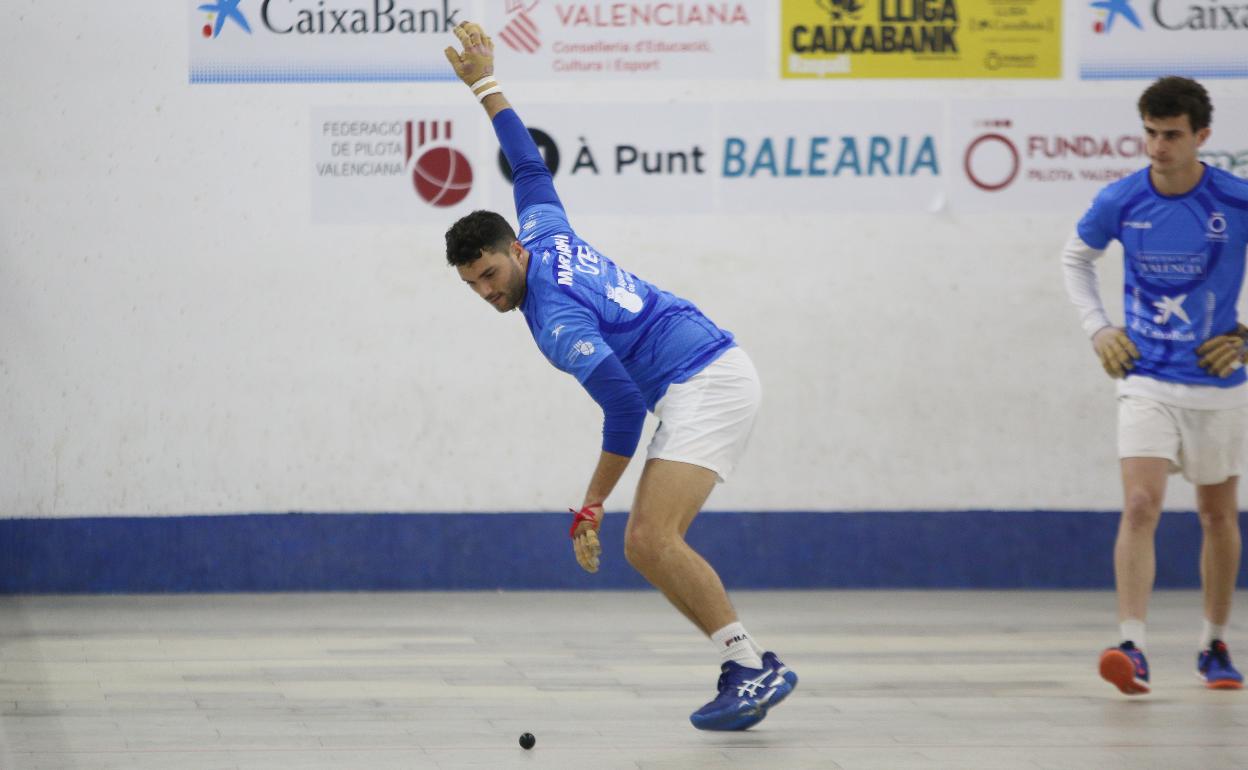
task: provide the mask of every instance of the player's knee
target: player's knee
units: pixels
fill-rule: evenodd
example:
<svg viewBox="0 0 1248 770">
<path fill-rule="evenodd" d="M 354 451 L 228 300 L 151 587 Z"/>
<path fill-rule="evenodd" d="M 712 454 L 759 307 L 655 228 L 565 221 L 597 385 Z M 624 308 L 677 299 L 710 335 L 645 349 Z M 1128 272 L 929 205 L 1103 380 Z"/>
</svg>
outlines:
<svg viewBox="0 0 1248 770">
<path fill-rule="evenodd" d="M 1200 510 L 1198 513 L 1201 524 L 1204 529 L 1222 529 L 1232 527 L 1238 527 L 1238 511 L 1232 508 L 1226 509 L 1210 509 Z"/>
<path fill-rule="evenodd" d="M 1160 518 L 1162 503 L 1160 496 L 1143 489 L 1129 491 L 1126 496 L 1122 516 L 1122 525 L 1127 528 L 1153 530 L 1157 525 Z"/>
<path fill-rule="evenodd" d="M 635 568 L 641 569 L 651 561 L 653 550 L 653 544 L 649 535 L 645 529 L 641 527 L 629 526 L 625 533 L 624 544 L 624 552 L 626 560 Z"/>
<path fill-rule="evenodd" d="M 634 567 L 640 569 L 657 561 L 664 547 L 662 535 L 657 528 L 649 526 L 630 523 L 626 531 L 624 541 L 624 548 L 626 560 Z"/>
</svg>

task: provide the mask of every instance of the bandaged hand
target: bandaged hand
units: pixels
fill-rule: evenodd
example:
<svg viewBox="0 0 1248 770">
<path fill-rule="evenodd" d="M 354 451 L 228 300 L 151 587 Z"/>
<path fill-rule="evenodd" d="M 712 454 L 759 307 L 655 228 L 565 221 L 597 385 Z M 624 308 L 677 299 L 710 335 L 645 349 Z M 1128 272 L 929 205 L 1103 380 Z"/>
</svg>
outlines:
<svg viewBox="0 0 1248 770">
<path fill-rule="evenodd" d="M 443 52 L 459 78 L 470 87 L 494 73 L 494 46 L 491 39 L 478 24 L 464 21 L 454 27 L 453 31 L 463 48 L 463 52 L 458 52 L 452 47 L 447 47 Z"/>
<path fill-rule="evenodd" d="M 1198 364 L 1210 373 L 1223 379 L 1244 366 L 1245 356 L 1245 342 L 1248 337 L 1248 328 L 1239 323 L 1236 330 L 1228 334 L 1213 337 L 1204 342 L 1196 351 L 1200 357 Z"/>
<path fill-rule="evenodd" d="M 598 572 L 601 547 L 598 535 L 603 511 L 601 503 L 583 507 L 580 511 L 572 511 L 575 515 L 570 532 L 577 561 L 587 572 L 594 573 Z"/>
<path fill-rule="evenodd" d="M 1123 328 L 1110 326 L 1100 330 L 1093 336 L 1092 343 L 1106 373 L 1115 378 L 1123 378 L 1134 366 L 1135 361 L 1140 357 L 1138 350 Z"/>
</svg>

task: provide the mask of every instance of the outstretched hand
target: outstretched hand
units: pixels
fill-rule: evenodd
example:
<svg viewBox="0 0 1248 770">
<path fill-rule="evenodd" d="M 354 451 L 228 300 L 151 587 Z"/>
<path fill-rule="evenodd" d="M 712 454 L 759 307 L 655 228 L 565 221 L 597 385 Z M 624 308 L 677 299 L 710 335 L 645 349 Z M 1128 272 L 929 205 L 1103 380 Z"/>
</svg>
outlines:
<svg viewBox="0 0 1248 770">
<path fill-rule="evenodd" d="M 456 74 L 465 84 L 470 86 L 494 72 L 494 46 L 491 39 L 478 24 L 464 21 L 452 29 L 464 50 L 458 51 L 453 47 L 448 47 L 443 51 Z"/>
</svg>

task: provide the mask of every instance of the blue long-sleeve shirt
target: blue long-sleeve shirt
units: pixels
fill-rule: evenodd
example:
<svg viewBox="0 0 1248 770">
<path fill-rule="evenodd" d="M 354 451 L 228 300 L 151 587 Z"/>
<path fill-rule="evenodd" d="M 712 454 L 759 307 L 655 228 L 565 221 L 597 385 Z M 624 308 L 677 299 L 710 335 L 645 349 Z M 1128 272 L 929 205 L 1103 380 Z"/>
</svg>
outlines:
<svg viewBox="0 0 1248 770">
<path fill-rule="evenodd" d="M 530 135 L 514 110 L 507 109 L 494 116 L 493 126 L 512 169 L 520 241 L 530 253 L 525 297 L 520 308 L 540 350 L 554 366 L 576 377 L 604 409 L 604 450 L 631 457 L 639 439 L 644 412 L 635 409 L 636 400 L 652 411 L 671 384 L 686 381 L 734 345 L 732 334 L 716 326 L 692 302 L 662 290 L 622 268 L 578 237 L 570 225 L 548 169 Z"/>
</svg>

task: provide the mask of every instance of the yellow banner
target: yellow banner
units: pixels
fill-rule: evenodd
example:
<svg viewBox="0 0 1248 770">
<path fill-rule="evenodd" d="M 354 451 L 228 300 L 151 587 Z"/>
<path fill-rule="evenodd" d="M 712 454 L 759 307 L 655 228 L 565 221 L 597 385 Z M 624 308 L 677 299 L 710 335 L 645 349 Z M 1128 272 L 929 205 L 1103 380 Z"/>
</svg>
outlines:
<svg viewBox="0 0 1248 770">
<path fill-rule="evenodd" d="M 1061 28 L 1062 0 L 782 0 L 781 72 L 784 78 L 854 77 L 867 78 L 1057 78 L 1061 76 Z"/>
</svg>

